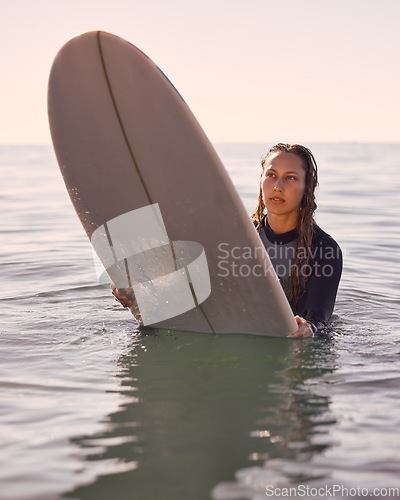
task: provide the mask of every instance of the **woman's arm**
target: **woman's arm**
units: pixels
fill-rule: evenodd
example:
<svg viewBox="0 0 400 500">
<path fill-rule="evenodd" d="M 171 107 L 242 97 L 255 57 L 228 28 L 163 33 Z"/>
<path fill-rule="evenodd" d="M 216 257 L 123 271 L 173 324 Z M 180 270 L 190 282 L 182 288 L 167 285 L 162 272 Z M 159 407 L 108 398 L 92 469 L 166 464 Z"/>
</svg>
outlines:
<svg viewBox="0 0 400 500">
<path fill-rule="evenodd" d="M 299 326 L 299 330 L 289 337 L 294 338 L 300 338 L 312 336 L 317 337 L 327 337 L 326 328 L 331 318 L 333 311 L 342 271 L 342 253 L 338 244 L 327 234 L 320 230 L 319 238 L 318 244 L 314 250 L 314 257 L 310 263 L 310 267 L 312 271 L 311 275 L 308 280 L 305 299 L 299 312 L 301 317 L 297 316 L 296 320 Z"/>
</svg>

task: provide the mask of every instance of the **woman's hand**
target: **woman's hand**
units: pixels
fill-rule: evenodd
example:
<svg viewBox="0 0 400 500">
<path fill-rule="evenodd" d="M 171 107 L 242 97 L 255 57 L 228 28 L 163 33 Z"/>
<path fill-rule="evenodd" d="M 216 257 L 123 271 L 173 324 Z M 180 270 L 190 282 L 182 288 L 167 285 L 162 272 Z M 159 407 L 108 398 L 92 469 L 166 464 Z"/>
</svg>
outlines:
<svg viewBox="0 0 400 500">
<path fill-rule="evenodd" d="M 288 335 L 288 338 L 302 338 L 313 337 L 314 333 L 314 332 L 310 324 L 303 318 L 299 316 L 295 316 L 295 319 L 297 323 L 299 328 L 298 329 L 295 333 Z"/>
<path fill-rule="evenodd" d="M 142 319 L 138 305 L 132 288 L 127 289 L 123 289 L 126 293 L 130 295 L 130 297 L 122 293 L 112 284 L 112 293 L 117 301 L 125 308 L 129 308 L 139 325 L 142 325 Z"/>
<path fill-rule="evenodd" d="M 133 303 L 133 301 L 131 300 L 126 296 L 122 294 L 114 287 L 112 289 L 112 293 L 114 296 L 116 301 L 117 301 L 125 308 L 127 308 L 132 307 Z"/>
</svg>

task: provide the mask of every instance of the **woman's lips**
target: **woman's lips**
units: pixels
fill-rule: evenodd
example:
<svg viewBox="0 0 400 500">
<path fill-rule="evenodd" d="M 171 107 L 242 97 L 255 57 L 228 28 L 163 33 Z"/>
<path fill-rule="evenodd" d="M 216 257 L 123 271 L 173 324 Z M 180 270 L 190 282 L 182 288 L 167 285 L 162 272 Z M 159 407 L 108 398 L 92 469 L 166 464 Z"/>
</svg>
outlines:
<svg viewBox="0 0 400 500">
<path fill-rule="evenodd" d="M 274 203 L 283 203 L 285 200 L 283 198 L 277 197 L 273 197 L 269 199 L 271 200 L 270 201 Z"/>
</svg>

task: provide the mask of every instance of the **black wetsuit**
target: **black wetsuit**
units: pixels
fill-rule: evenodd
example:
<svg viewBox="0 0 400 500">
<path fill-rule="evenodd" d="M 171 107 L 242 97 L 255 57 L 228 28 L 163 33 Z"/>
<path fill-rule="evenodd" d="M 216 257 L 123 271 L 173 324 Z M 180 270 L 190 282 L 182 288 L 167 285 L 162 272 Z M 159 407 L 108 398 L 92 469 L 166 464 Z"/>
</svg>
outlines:
<svg viewBox="0 0 400 500">
<path fill-rule="evenodd" d="M 342 271 L 342 252 L 335 240 L 316 225 L 310 259 L 308 265 L 301 270 L 307 276 L 306 287 L 298 302 L 297 307 L 290 303 L 293 312 L 307 320 L 312 326 L 315 336 L 326 336 L 329 330 L 327 327 L 332 315 L 339 283 Z M 275 234 L 264 216 L 260 233 L 261 238 L 270 257 L 273 266 L 280 280 L 285 293 L 289 301 L 289 279 L 292 265 L 295 260 L 297 244 L 297 229 L 281 234 Z"/>
</svg>

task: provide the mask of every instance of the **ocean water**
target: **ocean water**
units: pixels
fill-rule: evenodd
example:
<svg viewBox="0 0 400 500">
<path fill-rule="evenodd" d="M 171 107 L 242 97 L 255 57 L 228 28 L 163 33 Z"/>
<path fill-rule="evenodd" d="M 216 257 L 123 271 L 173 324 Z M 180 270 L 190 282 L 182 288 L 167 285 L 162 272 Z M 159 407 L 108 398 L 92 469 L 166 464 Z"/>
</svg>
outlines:
<svg viewBox="0 0 400 500">
<path fill-rule="evenodd" d="M 400 497 L 400 325 L 400 250 L 400 144 L 310 144 L 320 167 L 317 222 L 340 243 L 344 254 L 344 269 L 335 311 L 335 334 L 332 339 L 291 340 L 239 335 L 213 335 L 148 331 L 139 335 L 131 315 L 114 301 L 107 286 L 98 285 L 89 244 L 67 196 L 51 146 L 0 146 L 0 280 L 0 499 L 36 499 L 239 500 L 301 496 L 308 498 Z M 260 171 L 259 160 L 267 145 L 216 145 L 249 213 L 254 208 Z"/>
</svg>

